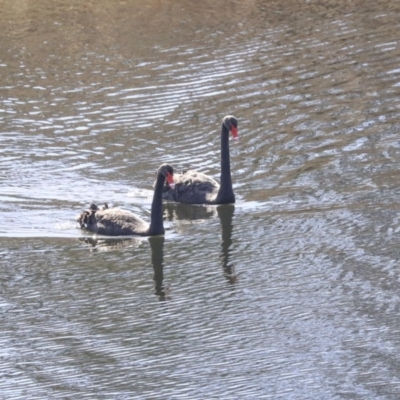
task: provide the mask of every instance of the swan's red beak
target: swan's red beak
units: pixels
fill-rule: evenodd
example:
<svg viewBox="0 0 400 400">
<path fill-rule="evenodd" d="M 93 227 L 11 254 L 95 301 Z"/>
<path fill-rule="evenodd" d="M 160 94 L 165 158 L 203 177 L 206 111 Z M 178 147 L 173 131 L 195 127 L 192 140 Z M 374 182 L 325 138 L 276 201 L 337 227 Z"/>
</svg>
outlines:
<svg viewBox="0 0 400 400">
<path fill-rule="evenodd" d="M 233 126 L 232 124 L 231 128 L 231 132 L 234 139 L 237 139 L 238 137 L 238 128 Z"/>
<path fill-rule="evenodd" d="M 174 190 L 175 184 L 174 185 L 173 175 L 171 173 L 167 172 L 167 176 L 166 179 L 168 183 L 172 190 L 173 188 Z"/>
</svg>

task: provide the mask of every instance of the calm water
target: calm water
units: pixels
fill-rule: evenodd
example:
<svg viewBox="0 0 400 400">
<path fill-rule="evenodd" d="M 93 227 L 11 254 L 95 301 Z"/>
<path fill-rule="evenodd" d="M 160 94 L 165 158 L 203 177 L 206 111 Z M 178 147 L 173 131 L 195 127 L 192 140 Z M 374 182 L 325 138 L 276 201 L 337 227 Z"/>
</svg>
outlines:
<svg viewBox="0 0 400 400">
<path fill-rule="evenodd" d="M 400 184 L 400 3 L 393 1 L 224 1 L 134 1 L 0 0 L 0 277 L 0 399 L 398 399 L 400 395 Z M 195 168 L 219 178 L 219 128 L 223 115 L 234 114 L 239 120 L 240 142 L 231 143 L 231 162 L 237 203 L 233 206 L 207 207 L 165 204 L 166 237 L 117 240 L 95 238 L 79 230 L 74 217 L 92 201 L 106 202 L 126 208 L 148 220 L 155 171 L 162 162 L 172 163 L 177 170 Z"/>
</svg>

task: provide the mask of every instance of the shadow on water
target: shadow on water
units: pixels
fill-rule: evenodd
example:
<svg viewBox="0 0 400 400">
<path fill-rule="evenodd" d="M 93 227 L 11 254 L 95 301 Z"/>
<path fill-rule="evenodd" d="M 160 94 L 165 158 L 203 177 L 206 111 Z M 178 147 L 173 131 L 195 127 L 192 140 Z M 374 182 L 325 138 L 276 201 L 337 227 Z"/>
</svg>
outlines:
<svg viewBox="0 0 400 400">
<path fill-rule="evenodd" d="M 234 265 L 231 263 L 230 256 L 232 241 L 232 236 L 233 226 L 232 222 L 235 208 L 235 206 L 231 204 L 227 205 L 222 205 L 217 207 L 217 212 L 220 219 L 222 232 L 221 235 L 221 248 L 222 246 L 221 252 L 222 264 L 225 275 L 229 283 L 235 283 L 237 280 L 237 274 L 236 276 Z"/>
</svg>

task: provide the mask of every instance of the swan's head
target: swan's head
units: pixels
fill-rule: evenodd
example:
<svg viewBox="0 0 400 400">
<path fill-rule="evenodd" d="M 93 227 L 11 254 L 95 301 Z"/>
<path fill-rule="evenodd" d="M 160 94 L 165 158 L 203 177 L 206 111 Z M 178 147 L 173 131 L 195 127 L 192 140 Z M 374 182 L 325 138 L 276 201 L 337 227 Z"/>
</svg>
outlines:
<svg viewBox="0 0 400 400">
<path fill-rule="evenodd" d="M 163 164 L 159 167 L 158 172 L 158 174 L 162 174 L 165 178 L 169 186 L 173 189 L 174 189 L 175 183 L 174 185 L 173 172 L 173 168 L 171 165 L 167 164 Z"/>
<path fill-rule="evenodd" d="M 223 120 L 223 125 L 231 132 L 234 139 L 238 139 L 238 124 L 237 120 L 234 116 L 228 115 L 229 116 L 225 116 Z"/>
</svg>

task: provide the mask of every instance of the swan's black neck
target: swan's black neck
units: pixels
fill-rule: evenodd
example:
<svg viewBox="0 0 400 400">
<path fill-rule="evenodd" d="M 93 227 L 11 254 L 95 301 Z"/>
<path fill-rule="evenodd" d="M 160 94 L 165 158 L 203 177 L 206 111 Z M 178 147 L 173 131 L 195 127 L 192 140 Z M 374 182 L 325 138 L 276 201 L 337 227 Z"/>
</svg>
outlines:
<svg viewBox="0 0 400 400">
<path fill-rule="evenodd" d="M 222 123 L 221 134 L 221 167 L 220 188 L 217 195 L 215 202 L 219 204 L 235 203 L 235 197 L 233 192 L 230 165 L 229 140 L 229 130 Z"/>
<path fill-rule="evenodd" d="M 163 225 L 163 215 L 162 198 L 162 194 L 163 188 L 165 181 L 165 177 L 160 171 L 157 175 L 151 210 L 151 220 L 149 229 L 148 234 L 151 235 L 157 235 L 165 233 Z"/>
</svg>

